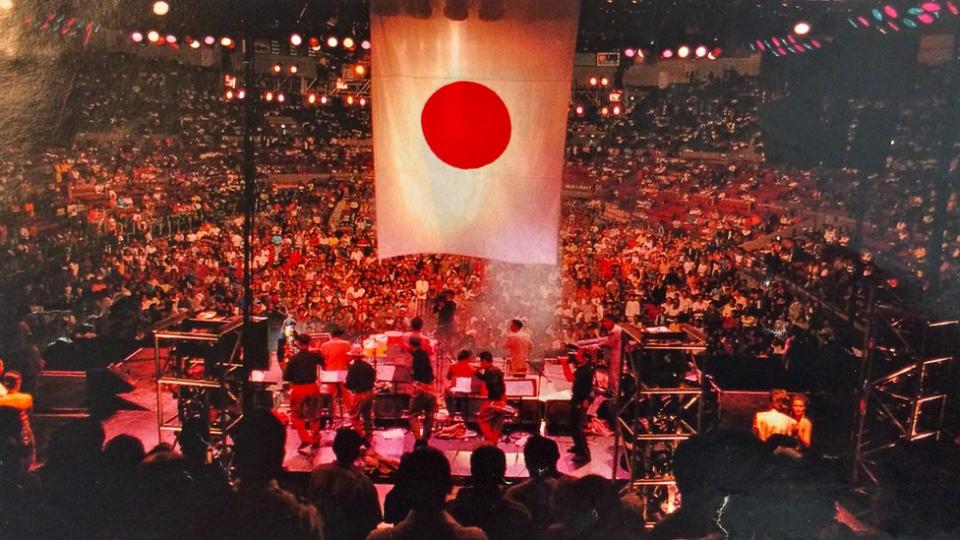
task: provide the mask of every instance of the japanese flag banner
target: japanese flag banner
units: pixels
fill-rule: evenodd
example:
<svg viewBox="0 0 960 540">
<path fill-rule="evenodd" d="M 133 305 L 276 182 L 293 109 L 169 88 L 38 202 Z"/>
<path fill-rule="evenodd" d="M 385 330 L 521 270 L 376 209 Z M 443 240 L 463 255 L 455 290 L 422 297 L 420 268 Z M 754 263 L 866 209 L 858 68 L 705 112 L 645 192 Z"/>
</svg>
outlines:
<svg viewBox="0 0 960 540">
<path fill-rule="evenodd" d="M 578 0 L 371 0 L 372 112 L 378 248 L 380 259 L 409 254 L 436 253 L 457 254 L 519 263 L 556 264 L 565 137 L 579 6 Z"/>
</svg>

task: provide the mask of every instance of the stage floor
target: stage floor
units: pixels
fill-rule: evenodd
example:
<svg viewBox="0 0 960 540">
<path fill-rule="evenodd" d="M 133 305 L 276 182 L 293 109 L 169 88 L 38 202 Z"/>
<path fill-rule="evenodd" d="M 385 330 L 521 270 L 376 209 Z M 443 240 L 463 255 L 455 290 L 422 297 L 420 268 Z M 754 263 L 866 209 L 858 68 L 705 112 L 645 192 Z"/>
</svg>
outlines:
<svg viewBox="0 0 960 540">
<path fill-rule="evenodd" d="M 139 437 L 148 450 L 161 441 L 173 443 L 175 434 L 168 432 L 163 433 L 162 439 L 158 438 L 156 383 L 152 350 L 146 349 L 120 366 L 119 370 L 134 387 L 132 391 L 118 396 L 131 405 L 116 412 L 104 422 L 107 439 L 120 434 L 127 434 Z M 610 479 L 613 468 L 613 436 L 588 436 L 593 461 L 579 467 L 572 463 L 572 455 L 565 451 L 572 443 L 570 436 L 552 436 L 561 447 L 560 471 L 573 476 L 597 474 Z M 292 427 L 288 426 L 285 463 L 285 469 L 295 472 L 311 471 L 316 465 L 333 461 L 332 442 L 334 430 L 325 430 L 322 435 L 322 445 L 317 453 L 306 456 L 298 453 L 299 438 Z M 468 438 L 448 439 L 431 438 L 430 445 L 444 452 L 450 460 L 453 474 L 459 477 L 469 476 L 469 458 L 473 449 L 481 443 L 480 436 Z M 389 427 L 376 430 L 372 449 L 385 457 L 399 460 L 402 454 L 411 450 L 414 442 L 412 434 L 404 427 Z M 507 477 L 528 477 L 521 449 L 525 438 L 522 432 L 515 432 L 503 438 L 499 446 L 507 453 Z M 541 397 L 560 399 L 569 395 L 569 385 L 564 378 L 560 366 L 551 364 L 546 366 L 543 377 L 537 377 L 541 387 Z M 169 391 L 162 396 L 164 413 L 173 414 L 176 410 L 176 403 Z M 628 478 L 628 474 L 622 470 L 617 474 L 621 478 Z M 271 371 L 280 369 L 274 364 Z"/>
</svg>

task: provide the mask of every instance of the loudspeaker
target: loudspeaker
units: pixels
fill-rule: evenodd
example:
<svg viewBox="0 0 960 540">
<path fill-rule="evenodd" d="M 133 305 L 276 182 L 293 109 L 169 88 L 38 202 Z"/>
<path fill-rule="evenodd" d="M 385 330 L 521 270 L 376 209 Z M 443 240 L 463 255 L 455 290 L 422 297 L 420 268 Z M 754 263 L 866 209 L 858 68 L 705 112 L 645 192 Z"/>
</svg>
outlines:
<svg viewBox="0 0 960 540">
<path fill-rule="evenodd" d="M 538 427 L 541 421 L 543 415 L 542 408 L 542 402 L 536 399 L 524 399 L 512 401 L 508 404 L 517 408 L 518 414 L 510 422 L 521 425 Z"/>
<path fill-rule="evenodd" d="M 251 370 L 261 370 L 265 371 L 269 369 L 268 327 L 267 323 L 268 319 L 264 317 L 251 318 L 249 329 L 244 332 L 243 339 L 244 364 L 246 369 Z"/>
<path fill-rule="evenodd" d="M 75 413 L 87 411 L 87 374 L 83 371 L 63 371 L 45 370 L 40 373 L 37 385 L 34 408 L 37 413 Z"/>
<path fill-rule="evenodd" d="M 404 410 L 408 408 L 410 400 L 410 394 L 377 393 L 375 397 L 374 404 L 374 419 L 381 420 L 393 421 L 401 418 Z"/>
<path fill-rule="evenodd" d="M 544 416 L 546 421 L 546 427 L 549 433 L 554 434 L 559 431 L 565 431 L 569 430 L 570 400 L 548 400 L 545 404 Z"/>
</svg>

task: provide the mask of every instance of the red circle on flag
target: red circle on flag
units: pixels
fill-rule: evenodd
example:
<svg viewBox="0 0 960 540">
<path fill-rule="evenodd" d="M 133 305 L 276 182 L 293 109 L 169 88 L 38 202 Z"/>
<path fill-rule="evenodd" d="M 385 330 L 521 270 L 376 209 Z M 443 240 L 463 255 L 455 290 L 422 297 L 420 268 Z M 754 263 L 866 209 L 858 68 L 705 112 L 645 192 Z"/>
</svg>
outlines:
<svg viewBox="0 0 960 540">
<path fill-rule="evenodd" d="M 425 140 L 435 155 L 447 164 L 460 169 L 473 169 L 485 166 L 499 158 L 505 150 L 510 140 L 512 127 L 508 110 L 502 99 L 488 87 L 474 82 L 458 81 L 444 86 L 434 92 L 424 105 L 421 116 L 421 125 Z"/>
</svg>

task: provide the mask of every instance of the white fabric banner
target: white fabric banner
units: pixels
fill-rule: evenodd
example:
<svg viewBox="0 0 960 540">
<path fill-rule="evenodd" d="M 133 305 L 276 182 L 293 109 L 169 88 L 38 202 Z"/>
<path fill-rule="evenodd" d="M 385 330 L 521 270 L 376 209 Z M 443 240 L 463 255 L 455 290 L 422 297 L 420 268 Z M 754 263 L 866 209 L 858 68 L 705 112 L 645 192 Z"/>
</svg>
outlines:
<svg viewBox="0 0 960 540">
<path fill-rule="evenodd" d="M 380 259 L 407 254 L 432 253 L 458 254 L 519 263 L 556 264 L 565 135 L 580 0 L 371 0 L 372 108 L 378 249 Z"/>
</svg>

